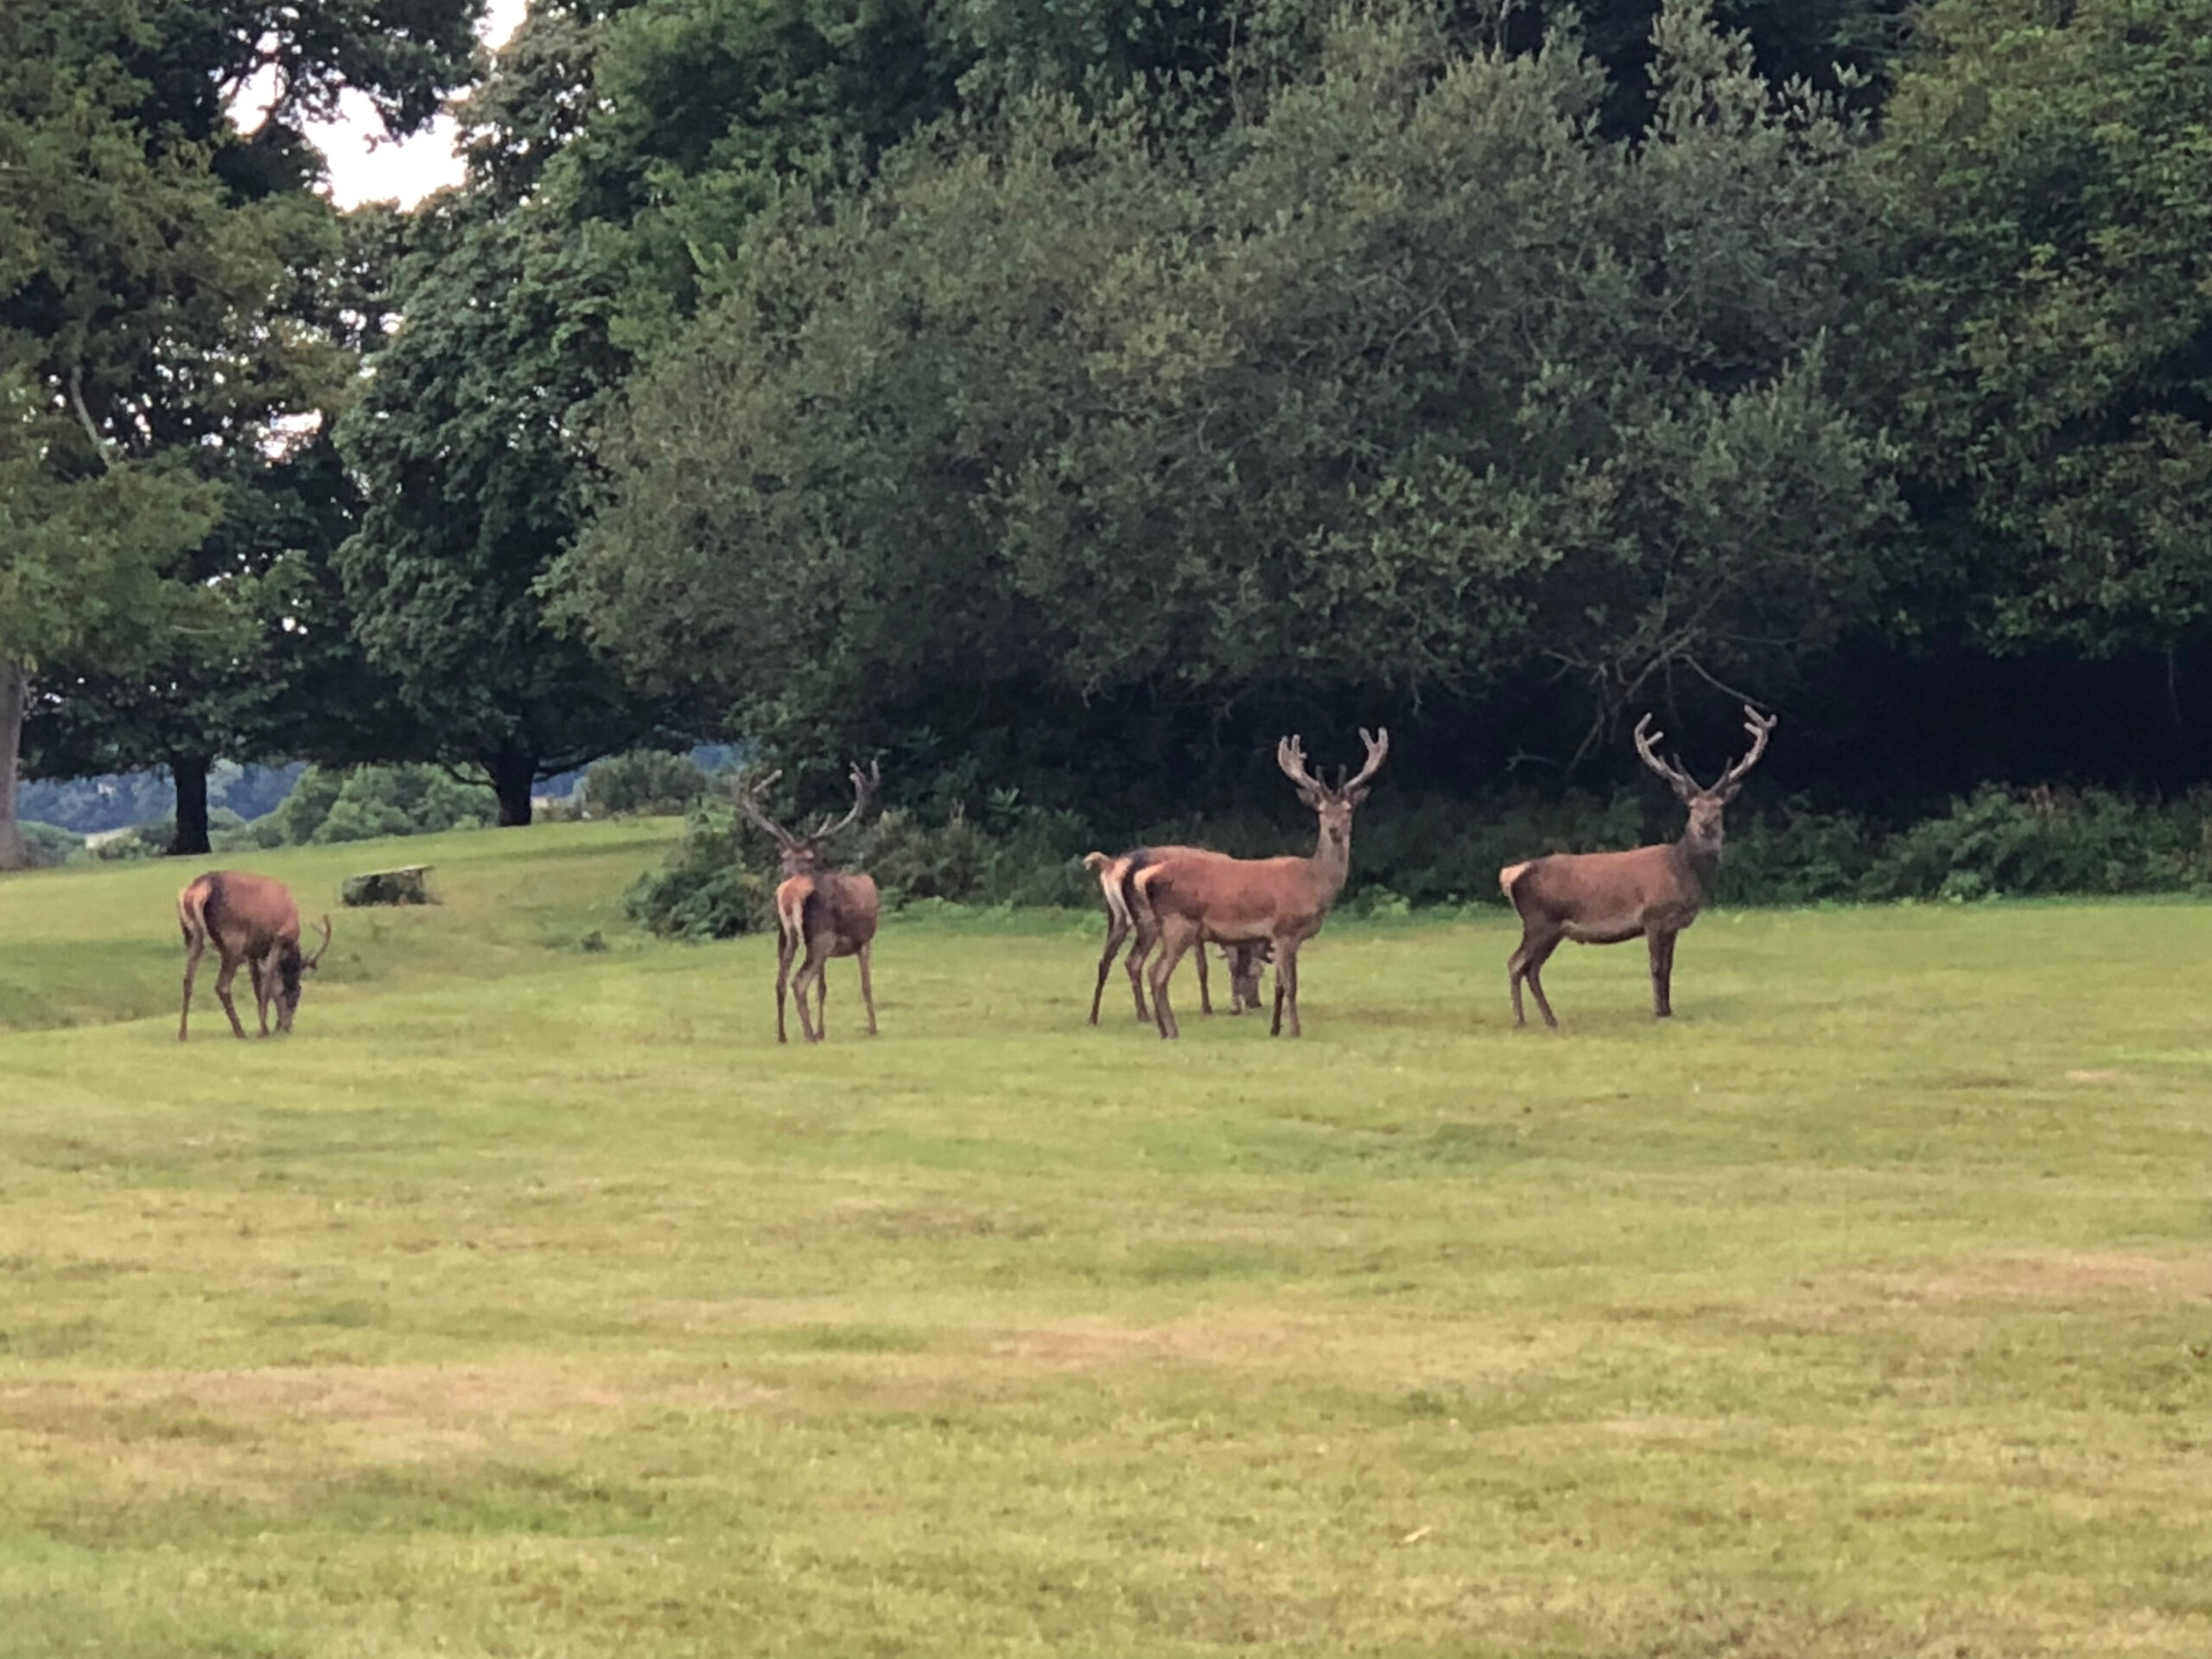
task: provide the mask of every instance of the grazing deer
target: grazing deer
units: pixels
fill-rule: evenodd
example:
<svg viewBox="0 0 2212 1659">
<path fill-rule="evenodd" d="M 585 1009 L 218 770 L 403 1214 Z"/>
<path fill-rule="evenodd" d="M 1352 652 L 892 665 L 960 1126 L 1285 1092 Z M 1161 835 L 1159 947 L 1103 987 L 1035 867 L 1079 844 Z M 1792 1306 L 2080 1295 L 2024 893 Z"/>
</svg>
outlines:
<svg viewBox="0 0 2212 1659">
<path fill-rule="evenodd" d="M 1133 907 L 1129 884 L 1138 871 L 1166 856 L 1224 857 L 1209 849 L 1180 846 L 1140 848 L 1116 856 L 1096 851 L 1085 855 L 1083 861 L 1097 876 L 1108 911 L 1108 932 L 1099 966 L 1089 1023 L 1097 1026 L 1103 990 L 1116 957 L 1133 931 L 1136 936 L 1125 964 L 1139 1020 L 1151 1019 L 1143 988 L 1143 965 L 1158 942 L 1158 930 Z M 1223 944 L 1220 948 L 1231 974 L 1232 1015 L 1259 1006 L 1259 978 L 1273 953 L 1265 942 Z M 1201 950 L 1197 958 L 1202 1014 L 1211 1014 L 1206 954 Z"/>
<path fill-rule="evenodd" d="M 858 820 L 880 784 L 880 761 L 864 774 L 855 764 L 849 772 L 855 797 L 851 809 L 834 823 L 827 815 L 810 834 L 797 837 L 765 815 L 759 799 L 781 776 L 778 771 L 751 783 L 741 779 L 733 793 L 741 810 L 778 843 L 783 880 L 775 892 L 775 906 L 779 929 L 776 1032 L 779 1044 L 787 1041 L 785 1019 L 786 988 L 795 995 L 803 1037 L 811 1044 L 826 1037 L 826 963 L 834 957 L 856 957 L 869 1035 L 878 1034 L 870 973 L 872 943 L 879 922 L 879 894 L 874 878 L 864 874 L 836 872 L 826 867 L 825 844 Z M 817 992 L 813 1017 L 810 1023 L 807 996 L 810 988 Z M 795 958 L 801 962 L 795 980 L 791 973 Z"/>
<path fill-rule="evenodd" d="M 1515 1026 L 1525 1025 L 1521 984 L 1525 978 L 1548 1027 L 1558 1025 L 1541 982 L 1541 969 L 1562 940 L 1604 945 L 1643 937 L 1649 943 L 1655 1017 L 1671 1017 L 1671 971 L 1676 936 L 1693 923 L 1707 901 L 1724 848 L 1724 810 L 1763 753 L 1777 717 L 1761 715 L 1747 704 L 1744 709 L 1752 747 L 1709 788 L 1703 788 L 1677 764 L 1661 760 L 1655 747 L 1664 734 L 1647 732 L 1652 717 L 1647 712 L 1635 728 L 1635 745 L 1643 762 L 1668 783 L 1690 815 L 1681 840 L 1625 851 L 1554 855 L 1508 866 L 1500 872 L 1501 887 L 1523 921 L 1523 938 L 1508 963 Z"/>
<path fill-rule="evenodd" d="M 1298 736 L 1279 741 L 1278 765 L 1319 818 L 1318 846 L 1313 856 L 1244 860 L 1214 855 L 1163 858 L 1135 874 L 1131 885 L 1137 911 L 1151 912 L 1161 946 L 1149 969 L 1154 1018 L 1164 1039 L 1179 1035 L 1166 989 L 1175 967 L 1192 945 L 1211 940 L 1230 944 L 1267 943 L 1272 947 L 1276 981 L 1271 1034 L 1281 1034 L 1287 1007 L 1292 1036 L 1301 1034 L 1298 1005 L 1298 950 L 1321 926 L 1348 874 L 1352 817 L 1389 753 L 1388 730 L 1362 734 L 1367 758 L 1359 773 L 1347 781 L 1342 770 L 1332 790 L 1309 772 Z"/>
<path fill-rule="evenodd" d="M 186 1041 L 196 969 L 211 942 L 219 952 L 220 966 L 215 990 L 237 1038 L 246 1037 L 232 1001 L 230 987 L 241 963 L 249 966 L 257 1001 L 260 1035 L 269 1035 L 269 1010 L 276 1003 L 278 1031 L 289 1033 L 301 996 L 303 975 L 316 969 L 331 940 L 329 917 L 321 918 L 322 944 L 311 957 L 302 955 L 301 919 L 293 895 L 283 883 L 260 875 L 227 871 L 203 874 L 180 891 L 176 909 L 188 954 L 178 1039 Z"/>
</svg>

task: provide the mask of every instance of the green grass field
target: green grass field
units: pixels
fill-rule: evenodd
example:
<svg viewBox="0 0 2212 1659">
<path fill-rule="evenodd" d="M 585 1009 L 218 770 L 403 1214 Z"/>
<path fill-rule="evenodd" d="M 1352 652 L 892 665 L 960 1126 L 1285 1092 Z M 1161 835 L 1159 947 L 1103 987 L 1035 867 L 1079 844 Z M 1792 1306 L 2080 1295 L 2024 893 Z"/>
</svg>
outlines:
<svg viewBox="0 0 2212 1659">
<path fill-rule="evenodd" d="M 833 967 L 826 1047 L 774 1046 L 772 944 L 664 947 L 621 923 L 620 888 L 663 855 L 670 826 L 567 826 L 263 856 L 321 910 L 346 870 L 429 859 L 449 902 L 431 911 L 346 912 L 289 1041 L 233 1042 L 203 976 L 193 1044 L 175 1043 L 177 866 L 73 869 L 0 880 L 0 1644 L 12 1655 L 911 1655 L 1994 1656 L 2212 1653 L 2212 910 L 2177 903 L 1710 914 L 1681 942 L 1673 1023 L 1649 1020 L 1641 947 L 1563 950 L 1547 976 L 1564 1033 L 1508 1030 L 1508 920 L 1335 924 L 1305 953 L 1305 1039 L 1269 1042 L 1262 1020 L 1196 1018 L 1173 1048 L 1134 1021 L 1117 973 L 1104 1029 L 1084 1027 L 1098 925 L 1077 916 L 894 918 L 876 950 L 883 1037 L 861 1040 L 851 964 Z"/>
</svg>

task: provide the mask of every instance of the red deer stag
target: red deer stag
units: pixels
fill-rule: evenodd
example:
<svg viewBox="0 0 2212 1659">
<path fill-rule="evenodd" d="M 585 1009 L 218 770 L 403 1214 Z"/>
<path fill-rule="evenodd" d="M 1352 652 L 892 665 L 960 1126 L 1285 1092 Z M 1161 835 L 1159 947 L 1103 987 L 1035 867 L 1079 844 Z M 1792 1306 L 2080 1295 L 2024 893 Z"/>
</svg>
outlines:
<svg viewBox="0 0 2212 1659">
<path fill-rule="evenodd" d="M 1389 753 L 1388 730 L 1373 734 L 1361 731 L 1367 758 L 1360 772 L 1347 781 L 1342 770 L 1332 790 L 1308 772 L 1298 736 L 1279 741 L 1278 764 L 1319 818 L 1318 846 L 1313 856 L 1246 860 L 1215 855 L 1164 858 L 1136 874 L 1132 885 L 1137 910 L 1153 916 L 1161 946 L 1149 969 L 1154 1018 L 1164 1039 L 1179 1035 L 1166 989 L 1175 967 L 1192 945 L 1211 940 L 1230 944 L 1268 943 L 1272 947 L 1276 981 L 1271 1034 L 1281 1034 L 1287 1007 L 1292 1036 L 1300 1035 L 1298 954 L 1302 944 L 1319 931 L 1348 874 L 1352 817 Z"/>
<path fill-rule="evenodd" d="M 878 926 L 879 897 L 875 881 L 865 874 L 836 872 L 826 867 L 825 844 L 859 819 L 880 784 L 880 762 L 865 773 L 855 765 L 849 771 L 855 798 L 850 810 L 834 823 L 828 815 L 805 836 L 795 836 L 765 815 L 759 800 L 781 775 L 778 771 L 751 783 L 741 779 L 734 792 L 739 809 L 778 844 L 783 877 L 774 896 L 779 931 L 777 992 L 778 1041 L 787 1042 L 785 1015 L 786 988 L 795 995 L 804 1039 L 812 1044 L 826 1036 L 826 963 L 834 957 L 855 957 L 869 1034 L 878 1034 L 870 973 L 872 943 Z M 810 988 L 817 993 L 811 1022 L 806 1000 Z M 795 979 L 791 971 L 794 959 L 800 963 Z"/>
<path fill-rule="evenodd" d="M 256 874 L 224 871 L 201 875 L 180 892 L 176 909 L 188 954 L 178 1039 L 186 1041 L 196 970 L 211 942 L 219 952 L 220 966 L 215 990 L 237 1038 L 246 1037 L 232 999 L 231 986 L 240 964 L 248 965 L 255 990 L 261 1036 L 269 1035 L 269 1010 L 275 1002 L 279 1032 L 289 1033 L 301 996 L 303 974 L 315 969 L 331 941 L 329 917 L 321 918 L 322 944 L 310 957 L 300 950 L 301 919 L 292 893 L 282 882 Z"/>
<path fill-rule="evenodd" d="M 1137 935 L 1125 964 L 1139 1020 L 1150 1019 L 1143 988 L 1144 963 L 1158 941 L 1157 931 L 1132 906 L 1130 884 L 1137 872 L 1166 857 L 1222 857 L 1225 855 L 1195 847 L 1166 846 L 1136 849 L 1116 856 L 1093 850 L 1083 861 L 1097 875 L 1108 911 L 1108 932 L 1098 969 L 1089 1023 L 1097 1026 L 1103 991 L 1116 956 L 1133 931 Z M 1220 947 L 1230 971 L 1233 1014 L 1260 1007 L 1259 982 L 1272 953 L 1266 943 L 1224 944 Z M 1197 958 L 1202 1014 L 1212 1014 L 1206 957 L 1202 950 Z"/>
<path fill-rule="evenodd" d="M 1509 979 L 1516 1027 L 1525 1025 L 1521 984 L 1525 978 L 1548 1027 L 1559 1026 L 1541 983 L 1541 968 L 1563 939 L 1602 945 L 1643 937 L 1648 940 L 1655 1017 L 1671 1017 L 1671 971 L 1676 936 L 1693 923 L 1707 901 L 1724 848 L 1724 810 L 1764 752 L 1777 717 L 1761 715 L 1746 704 L 1745 728 L 1753 740 L 1750 751 L 1707 789 L 1655 751 L 1664 734 L 1647 732 L 1652 715 L 1645 714 L 1634 732 L 1637 751 L 1689 810 L 1688 824 L 1681 841 L 1618 852 L 1554 855 L 1510 866 L 1500 871 L 1501 887 L 1523 921 L 1523 938 L 1509 961 Z"/>
</svg>

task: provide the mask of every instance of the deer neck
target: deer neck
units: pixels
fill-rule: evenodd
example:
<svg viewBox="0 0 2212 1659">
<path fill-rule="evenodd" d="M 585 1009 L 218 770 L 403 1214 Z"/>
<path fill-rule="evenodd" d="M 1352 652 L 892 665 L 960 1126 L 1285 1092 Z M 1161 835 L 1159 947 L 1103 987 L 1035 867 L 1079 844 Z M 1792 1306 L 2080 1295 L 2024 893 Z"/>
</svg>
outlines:
<svg viewBox="0 0 2212 1659">
<path fill-rule="evenodd" d="M 1687 836 L 1670 846 L 1670 862 L 1701 905 L 1710 898 L 1721 859 L 1720 849 L 1698 846 Z"/>
<path fill-rule="evenodd" d="M 1350 846 L 1349 831 L 1342 845 L 1332 847 L 1325 830 L 1318 834 L 1316 850 L 1307 862 L 1313 872 L 1320 899 L 1325 907 L 1332 903 L 1348 880 Z"/>
</svg>

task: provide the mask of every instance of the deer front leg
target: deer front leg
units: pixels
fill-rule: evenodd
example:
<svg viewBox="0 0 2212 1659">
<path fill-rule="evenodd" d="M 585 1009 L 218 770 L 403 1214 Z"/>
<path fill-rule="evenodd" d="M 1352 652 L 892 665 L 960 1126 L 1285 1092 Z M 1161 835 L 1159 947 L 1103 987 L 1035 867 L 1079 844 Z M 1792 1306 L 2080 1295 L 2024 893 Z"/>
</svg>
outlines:
<svg viewBox="0 0 2212 1659">
<path fill-rule="evenodd" d="M 1210 994 L 1208 950 L 1202 939 L 1197 948 L 1195 956 L 1196 969 L 1200 996 L 1202 1016 L 1211 1017 L 1212 1014 Z"/>
<path fill-rule="evenodd" d="M 1648 937 L 1655 1017 L 1662 1019 L 1671 1017 L 1671 970 L 1676 932 L 1670 931 L 1653 931 Z"/>
<path fill-rule="evenodd" d="M 274 984 L 273 964 L 260 957 L 249 958 L 248 965 L 256 1002 L 260 1036 L 265 1039 L 269 1034 L 268 1010 Z"/>
<path fill-rule="evenodd" d="M 228 1018 L 235 1036 L 242 1041 L 246 1037 L 234 1005 L 230 989 L 240 962 L 225 955 L 215 987 L 218 998 Z"/>
</svg>

